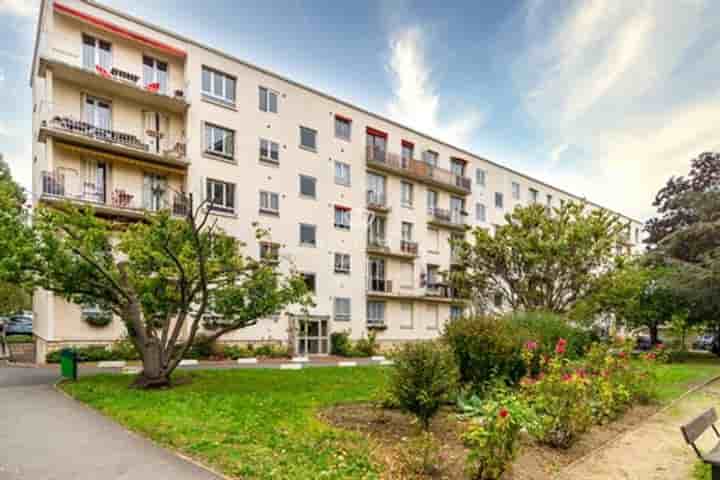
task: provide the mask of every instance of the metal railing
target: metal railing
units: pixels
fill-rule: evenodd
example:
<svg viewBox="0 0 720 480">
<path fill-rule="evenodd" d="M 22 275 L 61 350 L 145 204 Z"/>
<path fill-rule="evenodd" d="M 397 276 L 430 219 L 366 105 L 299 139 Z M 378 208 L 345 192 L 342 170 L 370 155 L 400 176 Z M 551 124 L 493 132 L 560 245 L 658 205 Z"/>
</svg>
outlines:
<svg viewBox="0 0 720 480">
<path fill-rule="evenodd" d="M 426 296 L 450 299 L 460 299 L 456 289 L 446 284 L 440 283 L 430 283 L 425 288 L 425 292 Z"/>
<path fill-rule="evenodd" d="M 368 239 L 368 248 L 384 249 L 388 249 L 388 244 L 387 239 L 383 237 L 373 236 L 371 235 Z"/>
<path fill-rule="evenodd" d="M 453 225 L 462 226 L 466 223 L 466 215 L 461 211 L 457 210 L 445 209 L 434 207 L 428 207 L 428 214 L 431 218 L 431 220 Z"/>
<path fill-rule="evenodd" d="M 392 293 L 393 289 L 392 281 L 384 279 L 377 279 L 369 278 L 367 284 L 368 291 L 378 293 Z"/>
<path fill-rule="evenodd" d="M 387 202 L 386 194 L 383 192 L 379 192 L 372 190 L 367 190 L 367 206 L 377 208 L 387 208 L 388 203 Z"/>
<path fill-rule="evenodd" d="M 407 254 L 413 255 L 417 255 L 418 253 L 418 243 L 416 242 L 402 240 L 400 245 L 401 247 L 401 252 Z"/>
<path fill-rule="evenodd" d="M 424 178 L 429 180 L 459 188 L 470 193 L 472 187 L 472 183 L 471 179 L 454 173 L 449 170 L 434 166 L 428 163 L 399 155 L 394 153 L 390 153 L 385 150 L 369 146 L 366 149 L 366 161 L 370 163 L 382 164 L 393 169 L 405 171 L 409 174 L 422 179 Z"/>
<path fill-rule="evenodd" d="M 46 196 L 79 201 L 129 210 L 142 210 L 142 202 L 133 194 L 124 189 L 118 188 L 106 190 L 105 186 L 97 182 L 82 178 L 71 170 L 66 171 L 43 171 L 41 176 L 42 182 L 42 194 Z"/>
</svg>

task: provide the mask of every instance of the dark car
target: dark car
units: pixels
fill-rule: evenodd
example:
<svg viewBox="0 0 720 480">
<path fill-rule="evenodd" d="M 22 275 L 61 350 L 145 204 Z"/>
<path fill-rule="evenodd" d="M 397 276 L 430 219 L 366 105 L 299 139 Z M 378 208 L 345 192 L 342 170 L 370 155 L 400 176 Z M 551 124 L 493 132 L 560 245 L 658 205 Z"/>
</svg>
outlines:
<svg viewBox="0 0 720 480">
<path fill-rule="evenodd" d="M 636 350 L 647 351 L 652 350 L 654 347 L 649 336 L 642 335 L 636 338 Z M 658 339 L 658 345 L 662 345 L 662 341 Z"/>
<path fill-rule="evenodd" d="M 32 335 L 33 325 L 33 320 L 31 316 L 25 315 L 14 315 L 9 318 L 5 323 L 5 331 L 6 335 Z"/>
<path fill-rule="evenodd" d="M 716 337 L 712 334 L 705 334 L 697 337 L 693 344 L 693 349 L 711 351 L 712 347 Z"/>
</svg>

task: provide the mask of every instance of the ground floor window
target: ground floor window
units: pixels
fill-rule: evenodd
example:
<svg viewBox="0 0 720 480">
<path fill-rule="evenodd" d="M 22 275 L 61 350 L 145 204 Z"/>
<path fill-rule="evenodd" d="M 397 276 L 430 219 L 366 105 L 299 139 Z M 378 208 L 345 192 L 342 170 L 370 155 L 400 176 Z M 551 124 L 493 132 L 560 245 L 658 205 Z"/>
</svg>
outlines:
<svg viewBox="0 0 720 480">
<path fill-rule="evenodd" d="M 296 322 L 296 353 L 301 356 L 310 355 L 321 355 L 329 353 L 329 342 L 328 321 L 327 317 L 319 317 L 307 316 L 305 317 L 298 317 L 293 320 Z"/>
<path fill-rule="evenodd" d="M 367 306 L 367 322 L 368 326 L 381 326 L 385 324 L 385 302 L 368 301 Z"/>
</svg>

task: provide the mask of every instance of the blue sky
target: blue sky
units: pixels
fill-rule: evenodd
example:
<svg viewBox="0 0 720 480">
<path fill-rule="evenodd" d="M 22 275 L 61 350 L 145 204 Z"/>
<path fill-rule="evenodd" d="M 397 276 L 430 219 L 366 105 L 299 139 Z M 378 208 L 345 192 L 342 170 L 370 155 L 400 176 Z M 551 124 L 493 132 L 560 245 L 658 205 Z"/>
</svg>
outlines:
<svg viewBox="0 0 720 480">
<path fill-rule="evenodd" d="M 524 0 L 502 2 L 454 1 L 370 1 L 366 2 L 245 0 L 154 1 L 104 0 L 108 4 L 375 111 L 602 204 L 643 219 L 652 214 L 653 195 L 670 175 L 686 173 L 691 158 L 703 151 L 720 149 L 720 2 L 712 0 L 559 2 L 552 0 Z M 31 180 L 30 131 L 31 95 L 28 81 L 38 0 L 0 0 L 0 67 L 0 147 L 17 178 L 27 186 Z"/>
</svg>

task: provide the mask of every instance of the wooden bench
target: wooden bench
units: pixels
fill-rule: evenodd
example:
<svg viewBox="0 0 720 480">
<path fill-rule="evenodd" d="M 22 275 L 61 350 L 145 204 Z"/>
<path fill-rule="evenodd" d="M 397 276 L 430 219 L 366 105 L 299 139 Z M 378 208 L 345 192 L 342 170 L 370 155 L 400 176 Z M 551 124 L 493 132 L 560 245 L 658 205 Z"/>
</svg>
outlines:
<svg viewBox="0 0 720 480">
<path fill-rule="evenodd" d="M 707 453 L 702 453 L 698 448 L 695 443 L 702 434 L 710 428 L 714 431 L 716 438 L 720 439 L 720 433 L 714 424 L 719 420 L 717 414 L 714 408 L 710 408 L 692 421 L 682 426 L 681 430 L 687 443 L 690 444 L 697 455 L 704 463 L 711 465 L 712 471 L 712 480 L 720 480 L 720 441 Z"/>
</svg>

